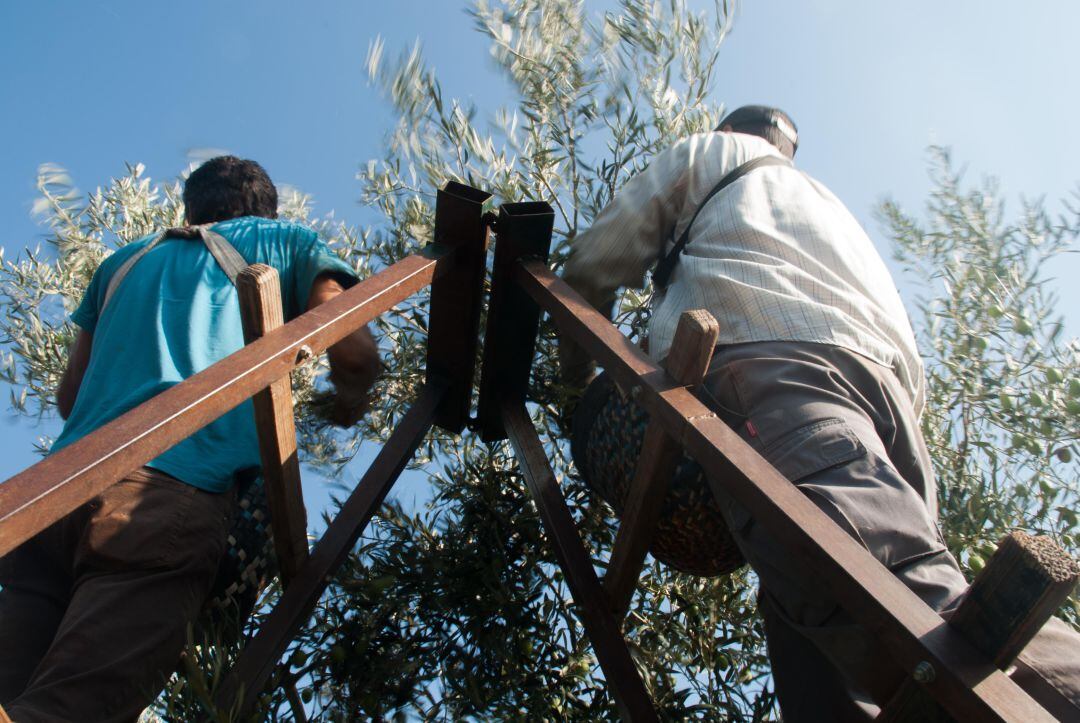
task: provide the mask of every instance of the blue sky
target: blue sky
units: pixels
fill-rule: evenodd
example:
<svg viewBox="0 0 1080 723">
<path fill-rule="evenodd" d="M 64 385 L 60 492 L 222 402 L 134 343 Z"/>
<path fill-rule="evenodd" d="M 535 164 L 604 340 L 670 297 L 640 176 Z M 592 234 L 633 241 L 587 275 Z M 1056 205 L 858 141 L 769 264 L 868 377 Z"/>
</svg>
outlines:
<svg viewBox="0 0 1080 723">
<path fill-rule="evenodd" d="M 393 3 L 259 0 L 170 3 L 21 1 L 0 4 L 0 242 L 8 258 L 45 238 L 31 217 L 36 167 L 45 161 L 64 165 L 85 192 L 123 171 L 123 161 L 143 162 L 154 178 L 171 179 L 186 166 L 192 149 L 216 148 L 260 160 L 275 180 L 315 195 L 317 209 L 359 223 L 367 218 L 357 203 L 359 165 L 376 156 L 391 119 L 385 105 L 365 82 L 364 59 L 370 40 L 381 34 L 391 52 L 420 40 L 448 95 L 472 99 L 487 116 L 508 99 L 506 84 L 492 69 L 486 44 L 459 2 L 402 0 Z M 1078 188 L 1080 149 L 1072 131 L 1080 114 L 1080 95 L 1070 90 L 1076 65 L 1074 29 L 1080 25 L 1080 3 L 1066 1 L 1017 4 L 997 0 L 887 3 L 859 0 L 745 0 L 722 51 L 715 93 L 729 107 L 761 101 L 784 107 L 797 121 L 802 137 L 798 163 L 842 198 L 888 254 L 871 208 L 888 193 L 912 210 L 920 207 L 928 189 L 925 148 L 932 143 L 948 144 L 975 180 L 985 173 L 998 176 L 1014 210 L 1018 194 L 1059 199 Z M 0 480 L 34 462 L 30 443 L 39 434 L 56 432 L 51 422 L 39 427 L 7 415 L 0 444 Z M 1060 309 L 1072 318 L 1080 304 L 1080 292 L 1065 288 Z M 1058 271 L 1063 279 L 1078 274 L 1080 263 L 1071 260 Z"/>
</svg>

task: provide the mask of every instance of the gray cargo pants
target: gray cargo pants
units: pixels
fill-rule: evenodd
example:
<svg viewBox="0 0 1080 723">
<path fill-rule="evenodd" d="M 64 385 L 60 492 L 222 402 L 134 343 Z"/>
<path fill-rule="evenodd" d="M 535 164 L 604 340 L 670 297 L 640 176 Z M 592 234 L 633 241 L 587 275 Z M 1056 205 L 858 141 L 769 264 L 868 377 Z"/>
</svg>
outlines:
<svg viewBox="0 0 1080 723">
<path fill-rule="evenodd" d="M 909 396 L 891 370 L 855 353 L 834 346 L 792 342 L 762 342 L 719 347 L 703 385 L 708 402 L 724 420 L 816 504 L 930 606 L 942 612 L 955 608 L 968 583 L 943 543 L 936 522 L 937 511 L 935 479 Z M 883 666 L 893 666 L 886 653 L 833 601 L 826 590 L 732 499 L 719 501 L 734 536 L 761 581 L 760 598 L 777 695 L 786 721 L 860 720 L 877 710 L 869 701 L 884 694 L 871 688 Z M 1045 706 L 1062 697 L 1044 694 L 1050 685 L 1075 705 L 1051 710 L 1060 718 L 1080 721 L 1080 636 L 1058 620 L 1050 621 L 1024 651 L 1013 678 Z"/>
</svg>

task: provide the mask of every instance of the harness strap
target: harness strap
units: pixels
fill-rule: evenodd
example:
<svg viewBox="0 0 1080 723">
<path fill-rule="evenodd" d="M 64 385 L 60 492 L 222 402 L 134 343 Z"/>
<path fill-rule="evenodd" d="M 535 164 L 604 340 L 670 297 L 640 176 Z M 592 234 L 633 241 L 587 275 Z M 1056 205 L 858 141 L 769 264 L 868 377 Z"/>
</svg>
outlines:
<svg viewBox="0 0 1080 723">
<path fill-rule="evenodd" d="M 237 275 L 248 265 L 246 261 L 226 238 L 204 225 L 167 229 L 161 232 L 149 243 L 126 260 L 117 270 L 109 281 L 101 311 L 106 307 L 118 287 L 138 261 L 162 241 L 168 238 L 192 238 L 193 234 L 197 234 L 217 263 L 235 287 Z"/>
<path fill-rule="evenodd" d="M 689 234 L 694 222 L 707 203 L 718 193 L 746 174 L 760 167 L 767 166 L 785 166 L 792 167 L 791 161 L 781 157 L 769 155 L 755 158 L 740 165 L 725 175 L 705 197 L 701 202 L 681 235 L 667 254 L 661 250 L 657 263 L 652 275 L 653 285 L 662 292 L 667 287 L 679 257 L 683 252 L 689 240 Z"/>
</svg>

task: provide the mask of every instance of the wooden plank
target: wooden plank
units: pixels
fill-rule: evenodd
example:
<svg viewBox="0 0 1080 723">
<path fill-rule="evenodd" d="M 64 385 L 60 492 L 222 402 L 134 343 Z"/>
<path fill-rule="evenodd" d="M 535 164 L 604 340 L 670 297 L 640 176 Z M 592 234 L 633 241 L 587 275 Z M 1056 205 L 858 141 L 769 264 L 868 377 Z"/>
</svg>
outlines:
<svg viewBox="0 0 1080 723">
<path fill-rule="evenodd" d="M 562 570 L 621 716 L 625 721 L 654 721 L 658 720 L 645 686 L 633 662 L 617 622 L 607 608 L 606 597 L 575 527 L 572 517 L 549 465 L 543 446 L 523 403 L 507 401 L 502 408 L 503 424 L 514 450 L 520 468 L 539 511 L 544 528 Z"/>
<path fill-rule="evenodd" d="M 246 713 L 268 681 L 278 661 L 313 609 L 334 574 L 338 570 L 429 430 L 444 391 L 440 384 L 424 385 L 417 399 L 395 429 L 322 537 L 315 545 L 308 560 L 301 568 L 253 639 L 246 646 L 215 697 L 215 703 L 221 710 L 231 710 L 238 704 L 239 715 Z"/>
<path fill-rule="evenodd" d="M 488 311 L 477 412 L 481 436 L 484 441 L 495 441 L 507 437 L 502 427 L 501 404 L 505 401 L 525 402 L 540 316 L 539 306 L 512 281 L 518 260 L 527 256 L 547 260 L 555 214 L 547 203 L 531 202 L 501 205 L 496 227 L 497 239 L 493 264 L 492 287 Z"/>
<path fill-rule="evenodd" d="M 650 420 L 618 530 L 604 583 L 615 618 L 621 620 L 626 614 L 648 550 L 656 530 L 670 482 L 682 455 L 682 446 L 666 434 L 659 420 Z M 692 388 L 700 384 L 710 363 L 719 333 L 719 327 L 714 317 L 705 310 L 693 310 L 682 313 L 665 366 L 673 384 Z"/>
<path fill-rule="evenodd" d="M 291 373 L 301 349 L 317 354 L 428 284 L 445 269 L 443 249 L 434 246 L 406 258 L 195 375 L 0 484 L 0 555 L 6 554 L 27 539 L 80 506 L 123 477 L 247 399 L 274 380 Z"/>
<path fill-rule="evenodd" d="M 426 380 L 440 379 L 447 385 L 448 391 L 436 416 L 436 424 L 453 433 L 460 433 L 469 419 L 472 386 L 475 374 L 488 238 L 488 226 L 484 217 L 486 205 L 492 194 L 455 182 L 449 182 L 437 195 L 433 241 L 455 251 L 448 272 L 432 285 L 429 318 Z"/>
<path fill-rule="evenodd" d="M 1013 532 L 1002 540 L 994 555 L 972 584 L 963 600 L 949 620 L 950 625 L 1002 670 L 1008 668 L 1036 633 L 1066 600 L 1080 578 L 1080 566 L 1048 537 L 1032 537 L 1020 532 Z M 878 717 L 878 721 L 950 721 L 954 720 L 924 689 L 923 682 L 937 672 L 927 664 L 916 670 L 917 676 L 906 680 L 894 698 Z M 1069 704 L 1074 716 L 1077 710 Z"/>
<path fill-rule="evenodd" d="M 1044 710 L 869 554 L 688 391 L 672 387 L 661 369 L 540 261 L 523 261 L 517 277 L 523 288 L 547 310 L 562 332 L 570 335 L 625 387 L 641 389 L 640 401 L 708 472 L 710 485 L 719 487 L 739 501 L 761 525 L 822 580 L 843 607 L 883 644 L 897 664 L 909 674 L 925 660 L 938 672 L 927 688 L 958 720 L 1052 721 Z"/>
<path fill-rule="evenodd" d="M 301 483 L 290 376 L 286 375 L 275 380 L 253 396 L 254 416 L 258 434 L 262 472 L 270 512 L 275 548 L 283 584 L 287 586 L 308 556 L 306 515 Z M 238 274 L 236 282 L 240 303 L 245 343 L 251 343 L 284 324 L 280 286 L 277 271 L 264 264 L 255 264 L 245 268 Z"/>
<path fill-rule="evenodd" d="M 1001 668 L 1009 666 L 1042 626 L 1066 600 L 1080 578 L 1080 565 L 1067 553 L 1046 536 L 1030 536 L 1021 532 L 1014 532 L 1002 539 L 997 550 L 973 584 L 949 622 Z"/>
</svg>

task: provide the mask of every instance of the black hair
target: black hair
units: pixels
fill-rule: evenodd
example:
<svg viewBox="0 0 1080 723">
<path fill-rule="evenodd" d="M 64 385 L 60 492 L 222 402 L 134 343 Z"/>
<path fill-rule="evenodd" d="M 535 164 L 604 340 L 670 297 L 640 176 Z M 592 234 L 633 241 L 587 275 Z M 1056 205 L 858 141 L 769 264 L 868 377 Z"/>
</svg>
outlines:
<svg viewBox="0 0 1080 723">
<path fill-rule="evenodd" d="M 193 226 L 245 216 L 258 216 L 268 218 L 277 218 L 278 193 L 266 172 L 257 162 L 230 156 L 220 156 L 208 160 L 191 173 L 184 185 L 183 198 L 187 222 Z"/>
<path fill-rule="evenodd" d="M 740 107 L 726 116 L 721 122 L 717 130 L 730 126 L 732 131 L 757 136 L 766 140 L 788 158 L 793 158 L 798 147 L 797 128 L 790 116 L 780 109 L 757 105 Z"/>
</svg>

